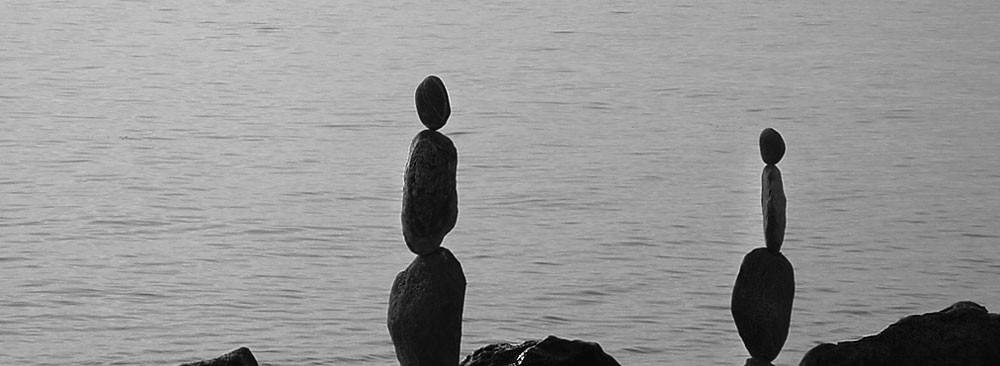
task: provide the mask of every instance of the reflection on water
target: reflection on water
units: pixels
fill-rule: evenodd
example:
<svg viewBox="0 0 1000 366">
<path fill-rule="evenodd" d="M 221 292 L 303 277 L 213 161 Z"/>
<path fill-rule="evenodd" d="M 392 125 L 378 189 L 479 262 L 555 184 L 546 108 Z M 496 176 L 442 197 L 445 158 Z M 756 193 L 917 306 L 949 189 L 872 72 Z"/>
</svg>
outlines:
<svg viewBox="0 0 1000 366">
<path fill-rule="evenodd" d="M 184 2 L 110 1 L 83 4 L 14 1 L 0 15 L 0 125 L 0 278 L 2 359 L 14 364 L 174 364 L 248 345 L 265 365 L 395 363 L 383 320 L 392 277 L 412 259 L 399 232 L 401 174 L 410 138 L 421 129 L 412 105 L 414 86 L 429 73 L 440 74 L 448 85 L 454 110 L 445 132 L 458 146 L 461 216 L 445 243 L 462 262 L 468 281 L 462 353 L 488 343 L 557 335 L 597 341 L 623 364 L 740 364 L 746 357 L 727 306 L 742 254 L 762 244 L 757 135 L 764 126 L 779 129 L 789 145 L 782 167 L 790 217 L 783 251 L 796 268 L 797 290 L 790 337 L 776 364 L 794 364 L 813 344 L 876 332 L 903 315 L 938 310 L 960 299 L 1000 307 L 992 281 L 1000 272 L 996 245 L 1000 173 L 996 143 L 1000 83 L 996 5 L 991 2 L 878 4 L 855 1 L 832 3 L 568 3 L 438 4 L 433 7 L 385 2 L 301 3 L 294 7 L 248 2 Z"/>
</svg>

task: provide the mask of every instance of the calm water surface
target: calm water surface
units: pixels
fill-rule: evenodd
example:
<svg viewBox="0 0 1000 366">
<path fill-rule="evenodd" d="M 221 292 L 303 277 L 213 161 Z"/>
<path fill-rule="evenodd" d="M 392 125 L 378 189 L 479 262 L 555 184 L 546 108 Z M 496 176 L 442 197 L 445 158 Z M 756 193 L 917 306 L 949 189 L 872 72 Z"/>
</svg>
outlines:
<svg viewBox="0 0 1000 366">
<path fill-rule="evenodd" d="M 539 338 L 550 334 L 597 341 L 624 365 L 741 365 L 746 356 L 727 307 L 741 256 L 761 244 L 759 131 L 767 126 L 780 130 L 789 144 L 783 168 L 789 219 L 784 251 L 796 268 L 797 292 L 789 340 L 776 363 L 792 365 L 816 342 L 842 340 L 876 332 L 904 315 L 939 310 L 958 300 L 972 300 L 1000 311 L 996 282 L 1000 272 L 1000 144 L 1000 3 L 993 1 L 788 1 L 784 2 L 662 1 L 440 2 L 304 1 L 292 6 L 250 1 L 6 1 L 0 17 L 0 364 L 99 365 L 170 364 L 212 357 L 246 344 L 264 365 L 394 365 L 395 359 L 384 321 L 391 278 L 412 259 L 398 229 L 402 174 L 409 141 L 421 128 L 413 108 L 413 89 L 426 74 L 440 74 L 452 92 L 453 116 L 444 130 L 459 147 L 460 220 L 445 242 L 462 261 L 468 281 L 462 353 L 492 342 Z"/>
</svg>

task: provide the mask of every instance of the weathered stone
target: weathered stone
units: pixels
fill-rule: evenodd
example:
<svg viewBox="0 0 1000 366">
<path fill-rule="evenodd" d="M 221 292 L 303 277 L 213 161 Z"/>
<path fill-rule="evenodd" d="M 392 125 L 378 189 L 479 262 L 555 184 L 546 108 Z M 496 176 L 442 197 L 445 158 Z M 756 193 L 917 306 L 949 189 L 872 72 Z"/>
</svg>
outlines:
<svg viewBox="0 0 1000 366">
<path fill-rule="evenodd" d="M 891 325 L 880 333 L 853 341 L 847 341 L 834 344 L 827 343 L 818 345 L 808 352 L 800 362 L 800 366 L 837 366 L 860 365 L 876 366 L 903 365 L 913 366 L 934 365 L 991 366 L 1000 365 L 1000 315 L 988 313 L 984 307 L 972 302 L 959 302 L 941 311 L 906 317 Z"/>
<path fill-rule="evenodd" d="M 781 160 L 785 152 L 786 147 L 782 137 L 777 131 L 771 128 L 766 128 L 761 133 L 759 139 L 760 152 L 763 161 L 769 165 L 775 165 Z"/>
<path fill-rule="evenodd" d="M 447 91 L 443 82 L 440 78 L 434 75 L 429 75 L 418 86 L 415 93 L 416 108 L 421 121 L 428 129 L 436 131 L 445 125 L 450 115 L 451 110 L 450 103 Z"/>
<path fill-rule="evenodd" d="M 757 248 L 748 253 L 744 258 L 734 287 L 731 305 L 731 311 L 741 339 L 752 357 L 769 362 L 777 357 L 787 338 L 795 289 L 793 267 L 782 253 L 774 253 L 764 248 Z"/>
<path fill-rule="evenodd" d="M 258 366 L 258 363 L 251 351 L 245 347 L 241 347 L 228 353 L 213 359 L 181 364 L 180 366 Z"/>
<path fill-rule="evenodd" d="M 768 250 L 774 253 L 778 253 L 782 245 L 786 226 L 786 198 L 783 189 L 783 185 L 780 171 L 776 165 L 768 165 L 763 169 L 762 176 L 762 188 L 761 199 L 763 218 L 763 226 L 766 246 Z"/>
<path fill-rule="evenodd" d="M 489 345 L 482 347 L 466 357 L 460 364 L 460 366 L 507 366 L 516 364 L 519 356 L 527 349 L 534 346 L 540 342 L 539 340 L 530 340 L 519 344 L 503 343 L 498 343 Z"/>
<path fill-rule="evenodd" d="M 578 340 L 567 340 L 553 336 L 549 336 L 538 344 L 524 351 L 519 357 L 518 366 L 621 366 L 616 360 L 605 352 L 597 343 Z"/>
<path fill-rule="evenodd" d="M 456 183 L 457 151 L 452 141 L 446 136 L 436 131 L 424 130 L 417 134 L 411 143 L 409 155 L 404 176 L 404 183 L 401 218 L 403 235 L 408 248 L 415 254 L 422 255 L 434 252 L 441 244 L 446 234 L 454 228 L 458 215 L 458 197 Z"/>
<path fill-rule="evenodd" d="M 461 365 L 466 366 L 611 366 L 621 366 L 616 360 L 605 352 L 599 344 L 580 340 L 568 340 L 554 336 L 550 336 L 541 341 L 528 341 L 517 345 L 506 343 L 495 344 L 481 348 L 465 358 Z"/>
<path fill-rule="evenodd" d="M 460 263 L 447 248 L 442 247 L 434 252 L 416 257 L 407 268 L 396 276 L 390 295 L 387 320 L 387 326 L 401 366 L 440 366 L 457 365 L 459 361 L 463 310 L 466 280 Z"/>
</svg>

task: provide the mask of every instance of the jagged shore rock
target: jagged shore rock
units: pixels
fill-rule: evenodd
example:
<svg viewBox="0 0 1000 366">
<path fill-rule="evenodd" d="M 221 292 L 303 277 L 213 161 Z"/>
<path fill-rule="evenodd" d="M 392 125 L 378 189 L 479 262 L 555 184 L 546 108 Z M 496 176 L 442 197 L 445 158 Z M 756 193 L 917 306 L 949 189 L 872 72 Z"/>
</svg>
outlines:
<svg viewBox="0 0 1000 366">
<path fill-rule="evenodd" d="M 621 366 L 618 362 L 604 351 L 599 344 L 580 340 L 569 340 L 550 335 L 542 341 L 530 340 L 519 344 L 501 343 L 485 346 L 475 351 L 464 359 L 459 366 Z"/>
<path fill-rule="evenodd" d="M 460 366 L 502 366 L 515 365 L 519 357 L 525 350 L 538 344 L 540 340 L 529 340 L 519 344 L 507 343 L 498 343 L 489 345 L 482 347 L 466 357 L 460 364 Z"/>
<path fill-rule="evenodd" d="M 391 288 L 387 318 L 387 325 L 400 365 L 405 366 L 433 365 L 438 366 L 457 365 L 460 357 L 460 345 L 462 330 L 462 318 L 466 281 L 461 265 L 452 253 L 445 247 L 441 247 L 432 253 L 416 257 L 407 268 L 397 275 Z"/>
<path fill-rule="evenodd" d="M 808 351 L 799 366 L 829 366 L 866 365 L 870 366 L 893 365 L 936 365 L 991 366 L 1000 365 L 1000 315 L 988 313 L 985 307 L 970 301 L 962 301 L 938 312 L 909 316 L 891 325 L 879 334 L 852 341 L 821 344 Z"/>
<path fill-rule="evenodd" d="M 257 361 L 251 351 L 246 347 L 241 347 L 237 349 L 213 359 L 181 364 L 180 366 L 259 366 Z"/>
</svg>

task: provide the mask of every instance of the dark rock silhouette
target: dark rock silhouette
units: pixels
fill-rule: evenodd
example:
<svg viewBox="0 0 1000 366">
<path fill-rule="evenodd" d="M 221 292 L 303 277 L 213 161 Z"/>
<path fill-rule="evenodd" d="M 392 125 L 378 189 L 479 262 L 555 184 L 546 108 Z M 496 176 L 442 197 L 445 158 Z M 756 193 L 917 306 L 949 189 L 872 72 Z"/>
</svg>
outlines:
<svg viewBox="0 0 1000 366">
<path fill-rule="evenodd" d="M 460 263 L 447 248 L 442 247 L 432 253 L 416 257 L 406 269 L 397 275 L 390 294 L 387 322 L 389 332 L 401 366 L 434 365 L 457 365 L 460 357 L 461 326 L 466 282 Z"/>
<path fill-rule="evenodd" d="M 481 348 L 465 358 L 461 364 L 463 366 L 509 366 L 513 365 L 522 366 L 621 366 L 618 362 L 604 351 L 599 344 L 578 340 L 568 340 L 554 336 L 550 336 L 541 341 L 528 341 L 517 345 L 504 343 L 491 345 Z"/>
<path fill-rule="evenodd" d="M 782 180 L 780 171 L 777 166 L 769 165 L 764 168 L 762 175 L 762 190 L 761 199 L 763 218 L 763 223 L 766 247 L 773 253 L 778 253 L 783 243 L 786 221 L 786 198 L 784 194 Z"/>
<path fill-rule="evenodd" d="M 743 365 L 746 366 L 774 366 L 772 363 L 759 359 L 751 357 L 752 358 L 747 359 L 745 364 Z"/>
<path fill-rule="evenodd" d="M 787 338 L 795 289 L 793 267 L 782 253 L 773 253 L 764 248 L 758 248 L 753 250 L 744 257 L 734 288 L 731 305 L 732 314 L 740 336 L 751 356 L 769 362 L 777 357 Z"/>
<path fill-rule="evenodd" d="M 428 129 L 436 131 L 445 125 L 451 113 L 450 103 L 447 91 L 443 82 L 440 78 L 434 75 L 429 75 L 418 86 L 415 93 L 415 103 L 419 118 Z"/>
<path fill-rule="evenodd" d="M 180 366 L 258 366 L 258 363 L 251 351 L 245 347 L 241 347 L 237 349 L 213 359 L 181 364 Z"/>
<path fill-rule="evenodd" d="M 800 366 L 839 366 L 858 365 L 877 366 L 902 365 L 915 366 L 932 365 L 993 366 L 1000 365 L 1000 315 L 988 313 L 985 308 L 975 303 L 966 301 L 957 303 L 941 311 L 906 317 L 891 325 L 880 333 L 853 341 L 847 341 L 834 344 L 827 343 L 818 345 L 808 352 L 801 361 Z"/>
<path fill-rule="evenodd" d="M 457 165 L 457 150 L 450 139 L 436 130 L 444 126 L 450 114 L 450 105 L 444 84 L 438 77 L 431 75 L 424 79 L 418 87 L 415 94 L 417 111 L 422 123 L 429 128 L 417 134 L 411 143 L 405 171 L 401 216 L 402 231 L 407 247 L 417 256 L 408 267 L 397 275 L 391 288 L 387 313 L 387 325 L 400 366 L 455 366 L 459 362 L 466 280 L 460 263 L 448 249 L 441 246 L 443 240 L 456 224 L 458 212 L 456 179 Z"/>
<path fill-rule="evenodd" d="M 515 365 L 520 355 L 529 348 L 534 346 L 540 342 L 539 340 L 530 340 L 519 344 L 503 343 L 498 343 L 489 345 L 482 347 L 466 357 L 460 364 L 460 366 L 504 366 Z"/>
<path fill-rule="evenodd" d="M 746 365 L 768 365 L 776 358 L 787 339 L 795 288 L 793 266 L 780 251 L 783 241 L 786 224 L 786 199 L 784 194 L 781 173 L 776 165 L 782 158 L 785 152 L 785 145 L 780 133 L 770 128 L 762 130 L 759 139 L 761 156 L 766 165 L 762 173 L 762 189 L 761 198 L 764 232 L 766 247 L 754 249 L 744 257 L 734 287 L 731 303 L 731 311 L 740 336 L 751 357 Z"/>
<path fill-rule="evenodd" d="M 777 131 L 771 128 L 767 128 L 761 131 L 759 139 L 759 144 L 762 160 L 768 165 L 776 165 L 782 158 L 785 152 L 785 144 L 782 137 Z"/>
<path fill-rule="evenodd" d="M 417 134 L 411 143 L 409 156 L 404 175 L 404 186 L 401 218 L 403 235 L 408 248 L 414 253 L 420 255 L 431 253 L 440 246 L 444 238 L 456 225 L 458 214 L 458 199 L 456 182 L 457 160 L 457 151 L 452 141 L 446 136 L 436 131 L 424 130 Z"/>
</svg>

